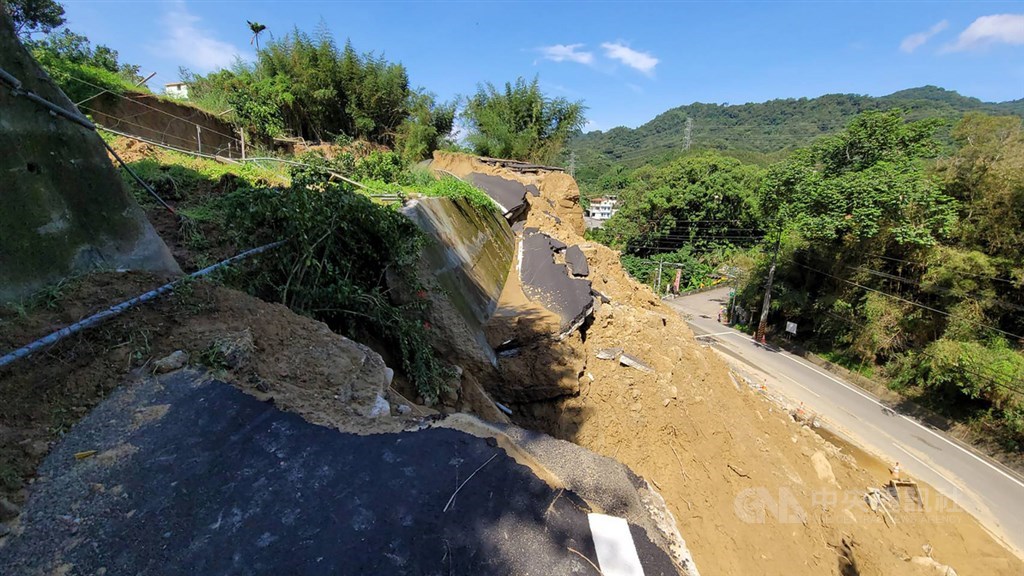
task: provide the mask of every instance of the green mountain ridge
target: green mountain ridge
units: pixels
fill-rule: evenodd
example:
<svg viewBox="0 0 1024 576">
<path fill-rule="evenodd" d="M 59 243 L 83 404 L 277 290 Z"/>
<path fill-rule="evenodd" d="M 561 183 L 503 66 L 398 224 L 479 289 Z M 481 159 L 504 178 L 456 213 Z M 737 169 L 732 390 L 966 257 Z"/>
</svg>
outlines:
<svg viewBox="0 0 1024 576">
<path fill-rule="evenodd" d="M 743 161 L 764 164 L 780 159 L 786 152 L 808 144 L 818 137 L 841 130 L 859 113 L 869 110 L 903 109 L 911 120 L 933 117 L 949 120 L 945 133 L 965 113 L 975 111 L 996 115 L 1015 115 L 1024 117 L 1024 99 L 995 103 L 986 102 L 935 86 L 926 86 L 898 91 L 881 97 L 852 94 L 828 94 L 814 98 L 790 98 L 738 105 L 695 103 L 670 109 L 635 129 L 621 127 L 578 135 L 570 142 L 569 149 L 576 154 L 577 179 L 585 190 L 601 189 L 599 181 L 603 175 L 617 172 L 618 165 L 630 170 L 645 164 L 659 165 L 685 154 L 685 132 L 687 119 L 691 119 L 690 150 L 720 150 Z"/>
</svg>

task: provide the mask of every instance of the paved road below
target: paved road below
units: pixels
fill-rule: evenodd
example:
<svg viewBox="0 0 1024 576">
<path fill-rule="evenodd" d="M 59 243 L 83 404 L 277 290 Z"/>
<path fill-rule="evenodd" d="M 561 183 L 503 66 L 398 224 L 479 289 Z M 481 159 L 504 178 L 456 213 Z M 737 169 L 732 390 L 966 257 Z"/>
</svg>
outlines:
<svg viewBox="0 0 1024 576">
<path fill-rule="evenodd" d="M 947 435 L 895 410 L 864 390 L 790 353 L 757 344 L 747 335 L 717 322 L 718 312 L 728 298 L 728 287 L 668 301 L 668 305 L 684 313 L 695 335 L 734 359 L 754 367 L 774 377 L 774 384 L 783 395 L 795 402 L 803 402 L 808 409 L 821 415 L 828 426 L 840 435 L 893 463 L 897 461 L 911 476 L 925 481 L 967 510 L 1021 554 L 1024 549 L 1024 480 L 1016 473 L 980 454 Z"/>
</svg>

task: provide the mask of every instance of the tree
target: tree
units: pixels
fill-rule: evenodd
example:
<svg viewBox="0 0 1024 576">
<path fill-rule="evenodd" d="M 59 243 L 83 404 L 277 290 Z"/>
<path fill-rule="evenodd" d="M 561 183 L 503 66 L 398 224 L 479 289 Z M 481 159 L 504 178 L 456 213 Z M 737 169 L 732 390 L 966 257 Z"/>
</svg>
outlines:
<svg viewBox="0 0 1024 576">
<path fill-rule="evenodd" d="M 237 62 L 230 70 L 221 70 L 205 76 L 189 75 L 190 97 L 195 103 L 210 102 L 217 108 L 227 104 L 246 128 L 264 136 L 277 136 L 285 132 L 308 139 L 331 140 L 341 136 L 366 139 L 379 144 L 394 145 L 402 124 L 410 116 L 410 107 L 414 102 L 405 67 L 371 53 L 359 54 L 349 43 L 340 51 L 326 26 L 320 26 L 312 36 L 297 29 L 258 51 L 256 63 Z"/>
<path fill-rule="evenodd" d="M 477 93 L 469 99 L 462 115 L 470 130 L 468 141 L 478 154 L 544 163 L 550 162 L 558 156 L 569 136 L 579 131 L 585 124 L 585 106 L 580 102 L 571 102 L 563 98 L 547 98 L 541 91 L 536 77 L 529 84 L 521 76 L 514 83 L 505 83 L 504 90 L 500 90 L 490 83 L 478 87 Z"/>
<path fill-rule="evenodd" d="M 762 175 L 762 169 L 713 152 L 704 152 L 696 155 L 687 156 L 661 168 L 639 169 L 629 174 L 619 193 L 619 210 L 606 225 L 603 234 L 613 245 L 621 246 L 631 253 L 646 255 L 687 246 L 699 250 L 750 243 L 748 239 L 755 238 L 759 220 L 755 193 Z"/>
<path fill-rule="evenodd" d="M 104 45 L 93 46 L 87 37 L 65 28 L 50 33 L 38 40 L 26 40 L 26 46 L 37 60 L 73 101 L 82 101 L 98 94 L 98 87 L 116 92 L 145 90 L 137 86 L 142 79 L 139 73 L 139 66 L 120 62 L 118 52 Z"/>
<path fill-rule="evenodd" d="M 262 32 L 266 30 L 266 26 L 257 22 L 247 21 L 248 26 L 250 30 L 253 34 L 250 41 L 251 46 L 254 42 L 258 51 L 259 48 L 259 36 Z"/>
<path fill-rule="evenodd" d="M 5 0 L 0 3 L 0 7 L 5 7 L 13 21 L 16 34 L 24 40 L 29 38 L 32 34 L 40 32 L 45 34 L 65 23 L 63 6 L 54 0 Z"/>
<path fill-rule="evenodd" d="M 433 94 L 420 90 L 410 93 L 408 107 L 409 115 L 399 127 L 396 142 L 396 148 L 406 162 L 414 162 L 428 158 L 433 151 L 441 147 L 448 140 L 453 127 L 455 110 L 455 103 L 437 103 Z"/>
<path fill-rule="evenodd" d="M 935 155 L 936 145 L 932 137 L 935 123 L 926 121 L 906 123 L 901 112 L 897 110 L 885 112 L 867 112 L 859 116 L 842 133 L 820 139 L 807 150 L 796 154 L 772 170 L 766 195 L 780 198 L 793 222 L 807 239 L 832 241 L 847 240 L 867 240 L 883 235 L 902 245 L 930 246 L 950 232 L 956 216 L 955 201 L 943 192 L 937 180 L 926 173 L 922 160 Z M 780 203 L 775 199 L 765 198 L 764 203 Z"/>
<path fill-rule="evenodd" d="M 940 166 L 948 191 L 962 203 L 960 233 L 963 241 L 992 255 L 1019 259 L 1021 247 L 1024 243 L 1024 129 L 1020 118 L 1011 116 L 996 117 L 974 113 L 966 115 L 953 131 L 953 137 L 961 148 Z"/>
</svg>

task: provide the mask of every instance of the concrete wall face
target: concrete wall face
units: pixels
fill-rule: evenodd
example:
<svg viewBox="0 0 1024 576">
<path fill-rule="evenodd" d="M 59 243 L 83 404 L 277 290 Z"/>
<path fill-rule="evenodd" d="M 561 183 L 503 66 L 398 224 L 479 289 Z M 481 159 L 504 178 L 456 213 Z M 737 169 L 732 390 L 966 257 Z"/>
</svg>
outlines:
<svg viewBox="0 0 1024 576">
<path fill-rule="evenodd" d="M 35 103 L 14 94 L 6 85 L 0 85 L 0 266 L 0 302 L 15 299 L 72 274 L 98 268 L 120 268 L 181 272 L 171 255 L 130 194 L 108 157 L 98 134 L 68 120 L 54 116 Z M 23 88 L 72 111 L 74 107 L 18 41 L 8 17 L 0 10 L 0 67 L 23 82 Z"/>
<path fill-rule="evenodd" d="M 454 200 L 446 198 L 419 198 L 402 209 L 403 213 L 431 238 L 422 251 L 418 272 L 420 279 L 429 290 L 429 296 L 432 300 L 431 316 L 437 348 L 444 352 L 459 356 L 469 356 L 468 360 L 492 364 L 496 362 L 494 352 L 488 344 L 483 328 L 494 312 L 505 284 L 514 255 L 514 236 L 505 219 L 495 210 L 478 209 L 464 199 Z"/>
</svg>

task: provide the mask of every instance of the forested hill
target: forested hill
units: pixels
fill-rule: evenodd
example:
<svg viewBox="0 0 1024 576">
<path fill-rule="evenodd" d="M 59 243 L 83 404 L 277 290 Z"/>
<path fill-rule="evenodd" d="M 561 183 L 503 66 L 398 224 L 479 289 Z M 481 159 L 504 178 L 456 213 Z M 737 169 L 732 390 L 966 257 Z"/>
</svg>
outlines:
<svg viewBox="0 0 1024 576">
<path fill-rule="evenodd" d="M 599 178 L 617 165 L 632 169 L 644 164 L 661 164 L 684 153 L 686 120 L 691 119 L 690 149 L 711 149 L 726 150 L 742 160 L 765 163 L 782 158 L 784 152 L 807 144 L 819 136 L 841 130 L 861 111 L 902 108 L 910 119 L 936 117 L 954 120 L 969 111 L 980 111 L 992 114 L 1024 116 L 1024 99 L 998 103 L 987 103 L 934 85 L 900 91 L 883 97 L 875 97 L 851 94 L 830 94 L 815 98 L 783 99 L 737 105 L 696 103 L 671 109 L 636 129 L 620 127 L 605 132 L 597 131 L 577 136 L 569 146 L 576 154 L 577 178 L 587 189 L 598 182 Z"/>
</svg>

